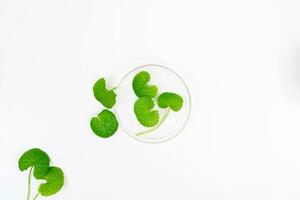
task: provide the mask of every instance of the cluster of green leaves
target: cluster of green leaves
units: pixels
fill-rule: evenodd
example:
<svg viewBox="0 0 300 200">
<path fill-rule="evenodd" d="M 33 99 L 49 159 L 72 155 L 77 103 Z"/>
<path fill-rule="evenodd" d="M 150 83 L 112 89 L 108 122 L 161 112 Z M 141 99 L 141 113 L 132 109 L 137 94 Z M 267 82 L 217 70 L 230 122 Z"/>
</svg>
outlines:
<svg viewBox="0 0 300 200">
<path fill-rule="evenodd" d="M 137 73 L 133 79 L 132 83 L 132 87 L 134 91 L 134 92 L 138 98 L 135 103 L 134 106 L 134 112 L 138 121 L 144 126 L 147 127 L 153 127 L 159 123 L 159 118 L 160 118 L 158 110 L 155 110 L 154 107 L 155 105 L 153 99 L 157 94 L 159 88 L 155 85 L 147 85 L 151 78 L 151 75 L 146 71 L 142 71 L 138 73 Z"/>
<path fill-rule="evenodd" d="M 37 194 L 34 196 L 33 200 L 37 199 L 38 195 L 46 196 L 50 196 L 55 194 L 60 191 L 64 184 L 64 174 L 62 170 L 58 167 L 50 166 L 50 159 L 48 155 L 43 151 L 37 148 L 35 148 L 25 152 L 20 158 L 18 162 L 19 168 L 22 172 L 23 171 L 30 169 L 28 180 L 28 187 L 27 200 L 30 200 L 31 194 L 31 182 L 32 170 L 33 172 L 33 176 L 38 180 L 42 180 L 46 182 L 39 185 Z"/>
<path fill-rule="evenodd" d="M 114 135 L 117 130 L 119 125 L 114 113 L 109 110 L 107 110 L 113 108 L 116 102 L 116 93 L 114 92 L 115 88 L 109 90 L 106 86 L 106 82 L 104 78 L 100 78 L 94 85 L 93 88 L 93 92 L 95 97 L 104 107 L 108 108 L 108 109 L 103 109 L 99 114 L 91 119 L 90 124 L 92 131 L 98 136 L 103 138 L 107 138 L 112 136 L 113 135 Z"/>
<path fill-rule="evenodd" d="M 170 110 L 177 112 L 180 110 L 183 104 L 183 100 L 181 96 L 175 93 L 169 92 L 165 92 L 161 94 L 157 97 L 158 93 L 158 87 L 155 85 L 150 85 L 151 75 L 146 71 L 141 71 L 134 76 L 132 83 L 132 87 L 135 93 L 138 98 L 134 105 L 134 112 L 139 123 L 144 126 L 148 128 L 152 127 L 151 131 L 160 126 L 166 118 Z M 92 131 L 98 136 L 104 138 L 108 138 L 115 134 L 117 130 L 119 125 L 117 120 L 115 114 L 108 109 L 113 108 L 116 103 L 116 97 L 115 88 L 109 89 L 107 88 L 105 79 L 101 78 L 93 85 L 93 92 L 95 97 L 105 108 L 96 116 L 92 117 L 90 124 Z M 156 99 L 158 106 L 162 109 L 167 109 L 164 116 L 160 119 L 159 111 L 155 107 Z"/>
<path fill-rule="evenodd" d="M 159 107 L 163 109 L 167 109 L 165 116 L 164 115 L 160 121 L 160 116 L 158 110 L 154 109 L 155 105 L 154 101 L 157 96 L 158 91 L 158 87 L 155 85 L 150 85 L 148 84 L 152 76 L 146 71 L 142 71 L 137 73 L 133 79 L 132 86 L 134 92 L 138 98 L 134 105 L 134 112 L 138 121 L 142 125 L 146 127 L 155 127 L 150 130 L 142 133 L 138 133 L 137 135 L 141 135 L 152 131 L 161 125 L 161 124 L 166 118 L 169 113 L 169 109 L 174 110 L 172 111 L 178 112 L 182 108 L 183 102 L 183 98 L 179 95 L 175 93 L 169 92 L 165 92 L 159 95 L 157 99 L 157 103 Z"/>
</svg>

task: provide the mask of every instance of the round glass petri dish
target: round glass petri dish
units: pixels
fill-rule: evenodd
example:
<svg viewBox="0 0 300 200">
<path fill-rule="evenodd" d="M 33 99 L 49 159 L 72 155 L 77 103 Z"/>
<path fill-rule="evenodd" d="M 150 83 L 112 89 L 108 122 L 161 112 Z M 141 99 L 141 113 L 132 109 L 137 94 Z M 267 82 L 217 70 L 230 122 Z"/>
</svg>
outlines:
<svg viewBox="0 0 300 200">
<path fill-rule="evenodd" d="M 131 137 L 139 141 L 147 143 L 160 143 L 168 141 L 178 135 L 186 125 L 190 115 L 191 105 L 191 97 L 187 86 L 183 79 L 175 72 L 169 68 L 161 65 L 153 64 L 149 64 L 147 65 L 139 66 L 128 72 L 120 82 L 117 88 L 117 101 L 115 109 L 121 128 Z M 158 110 L 160 115 L 160 120 L 164 121 L 157 127 L 147 128 L 140 124 L 135 115 L 134 110 L 134 104 L 138 98 L 135 94 L 132 87 L 132 82 L 135 75 L 142 71 L 147 71 L 152 76 L 148 84 L 151 85 L 156 85 L 158 88 L 158 95 L 164 92 L 173 92 L 180 95 L 183 99 L 183 107 L 177 112 L 170 110 L 167 115 L 168 109 L 162 109 L 157 106 L 157 97 L 154 98 L 155 105 L 154 109 Z"/>
</svg>

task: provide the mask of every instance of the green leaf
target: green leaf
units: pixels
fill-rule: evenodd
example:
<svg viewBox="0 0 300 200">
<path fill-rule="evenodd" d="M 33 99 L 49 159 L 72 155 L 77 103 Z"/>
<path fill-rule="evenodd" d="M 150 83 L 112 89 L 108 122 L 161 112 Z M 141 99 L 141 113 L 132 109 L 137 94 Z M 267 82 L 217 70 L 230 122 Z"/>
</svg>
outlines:
<svg viewBox="0 0 300 200">
<path fill-rule="evenodd" d="M 19 169 L 22 171 L 26 170 L 30 167 L 34 167 L 34 171 L 33 173 L 34 177 L 38 179 L 43 177 L 47 172 L 49 169 L 50 159 L 48 155 L 43 151 L 37 148 L 35 148 L 25 152 L 20 158 L 18 162 L 19 166 Z"/>
<path fill-rule="evenodd" d="M 40 185 L 38 189 L 39 193 L 44 196 L 49 196 L 57 193 L 63 187 L 64 183 L 64 174 L 62 170 L 60 168 L 56 167 L 50 167 L 49 171 L 48 172 L 42 179 L 47 181 L 47 182 Z"/>
<path fill-rule="evenodd" d="M 104 110 L 97 115 L 97 116 L 92 118 L 90 124 L 91 127 L 94 133 L 100 137 L 105 138 L 107 138 L 111 136 L 117 131 L 118 127 L 118 122 L 114 114 L 110 111 L 106 109 L 104 109 Z"/>
<path fill-rule="evenodd" d="M 167 92 L 163 92 L 158 98 L 158 106 L 161 108 L 166 108 L 168 107 L 172 109 L 172 110 L 177 112 L 178 111 L 182 108 L 183 103 L 183 99 L 180 95 L 173 93 Z"/>
<path fill-rule="evenodd" d="M 116 101 L 116 94 L 113 90 L 115 89 L 109 90 L 106 87 L 106 82 L 104 78 L 100 78 L 94 85 L 93 88 L 93 92 L 96 99 L 104 106 L 108 108 L 112 108 L 115 105 Z"/>
<path fill-rule="evenodd" d="M 156 96 L 157 94 L 158 89 L 157 86 L 153 85 L 148 85 L 146 84 L 150 81 L 150 77 L 151 78 L 149 73 L 145 71 L 142 71 L 135 75 L 135 76 L 132 83 L 132 86 L 135 93 L 138 97 L 142 97 L 147 96 L 152 98 Z"/>
<path fill-rule="evenodd" d="M 157 110 L 153 110 L 154 106 L 154 102 L 153 101 L 150 97 L 141 97 L 135 102 L 134 107 L 134 111 L 137 118 L 140 123 L 141 124 L 146 127 L 152 127 L 159 123 L 159 113 Z"/>
</svg>

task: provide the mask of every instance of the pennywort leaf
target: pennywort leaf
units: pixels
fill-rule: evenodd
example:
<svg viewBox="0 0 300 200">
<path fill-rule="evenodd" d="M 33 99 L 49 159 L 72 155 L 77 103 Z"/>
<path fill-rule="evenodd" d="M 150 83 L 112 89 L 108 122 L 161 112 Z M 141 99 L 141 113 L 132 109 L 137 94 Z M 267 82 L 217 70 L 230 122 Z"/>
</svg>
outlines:
<svg viewBox="0 0 300 200">
<path fill-rule="evenodd" d="M 135 75 L 135 76 L 132 83 L 132 86 L 135 93 L 138 97 L 142 97 L 147 96 L 152 98 L 156 96 L 157 94 L 158 89 L 157 86 L 153 85 L 149 85 L 147 84 L 150 80 L 151 77 L 149 73 L 145 71 L 142 71 Z"/>
<path fill-rule="evenodd" d="M 30 200 L 31 194 L 31 181 L 32 169 L 33 171 L 33 175 L 36 179 L 41 180 L 45 180 L 46 183 L 39 184 L 38 192 L 32 200 L 36 200 L 39 195 L 45 196 L 49 196 L 55 194 L 63 187 L 64 183 L 64 176 L 63 172 L 60 168 L 56 167 L 50 167 L 50 160 L 49 156 L 45 152 L 38 148 L 34 148 L 25 152 L 20 158 L 18 163 L 19 165 L 19 169 L 22 171 L 26 170 L 30 168 L 28 176 L 28 183 L 27 200 Z"/>
<path fill-rule="evenodd" d="M 102 103 L 102 105 L 106 107 L 107 108 L 111 108 L 115 105 L 116 101 L 116 94 L 114 91 L 114 89 L 108 90 L 106 87 L 106 82 L 104 78 L 100 78 L 94 85 L 93 88 L 93 92 L 95 97 L 98 101 Z"/>
<path fill-rule="evenodd" d="M 30 167 L 34 167 L 34 169 L 33 174 L 35 178 L 39 179 L 43 177 L 48 171 L 49 169 L 50 159 L 48 155 L 43 151 L 37 148 L 35 148 L 25 152 L 20 158 L 18 163 L 19 165 L 19 169 L 22 171 L 26 170 Z"/>
<path fill-rule="evenodd" d="M 47 181 L 47 182 L 40 185 L 38 190 L 41 195 L 44 196 L 48 196 L 53 195 L 60 191 L 64 184 L 64 174 L 62 170 L 60 168 L 56 167 L 50 167 L 48 172 L 42 179 Z"/>
<path fill-rule="evenodd" d="M 153 109 L 154 107 L 154 102 L 151 98 L 147 97 L 141 97 L 135 102 L 134 107 L 134 112 L 136 116 L 136 117 L 140 123 L 141 124 L 146 127 L 152 127 L 159 123 L 159 113 L 158 111 Z"/>
<path fill-rule="evenodd" d="M 183 102 L 183 98 L 179 95 L 175 93 L 167 92 L 163 92 L 165 93 L 160 94 L 157 101 L 160 108 L 169 108 L 176 112 L 180 110 L 182 108 Z"/>
<path fill-rule="evenodd" d="M 98 136 L 103 138 L 107 138 L 110 137 L 117 131 L 118 127 L 118 122 L 114 114 L 110 111 L 106 109 L 104 109 L 104 110 L 97 115 L 97 116 L 92 118 L 90 122 L 90 125 L 94 133 Z"/>
</svg>

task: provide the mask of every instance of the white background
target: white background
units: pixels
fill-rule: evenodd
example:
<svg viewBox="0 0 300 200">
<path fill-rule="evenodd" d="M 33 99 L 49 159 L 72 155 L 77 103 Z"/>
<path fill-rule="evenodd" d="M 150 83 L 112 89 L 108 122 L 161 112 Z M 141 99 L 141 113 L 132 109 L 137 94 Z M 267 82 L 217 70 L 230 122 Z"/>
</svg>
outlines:
<svg viewBox="0 0 300 200">
<path fill-rule="evenodd" d="M 84 0 L 80 1 L 62 0 L 0 0 L 0 7 L 0 200 L 25 200 L 27 173 L 18 172 L 17 162 L 20 155 L 29 148 L 38 147 L 48 152 L 54 164 L 64 168 L 67 183 L 59 194 L 49 198 L 55 200 L 117 200 L 121 199 L 142 200 L 213 200 L 218 199 L 239 200 L 243 199 L 264 200 L 295 200 L 300 198 L 300 25 L 300 2 L 296 0 L 256 0 L 252 1 L 230 0 L 185 1 L 173 0 Z M 148 63 L 158 63 L 171 67 L 185 78 L 191 90 L 193 105 L 191 118 L 188 125 L 181 135 L 167 143 L 155 145 L 144 144 L 130 138 L 121 130 L 112 138 L 105 140 L 92 135 L 88 120 L 102 108 L 92 96 L 92 85 L 97 78 L 105 75 L 113 86 L 131 68 Z"/>
</svg>

